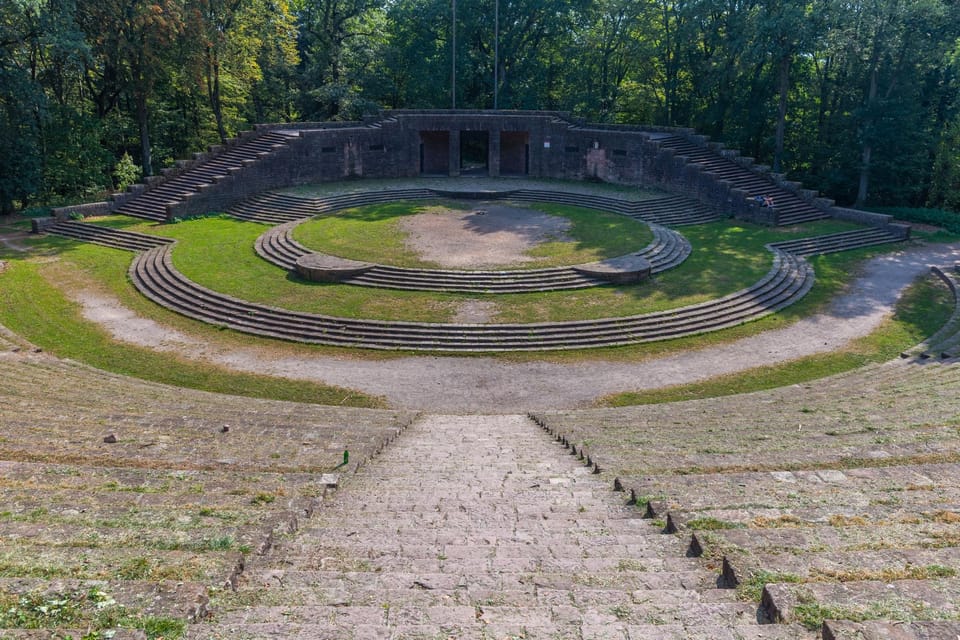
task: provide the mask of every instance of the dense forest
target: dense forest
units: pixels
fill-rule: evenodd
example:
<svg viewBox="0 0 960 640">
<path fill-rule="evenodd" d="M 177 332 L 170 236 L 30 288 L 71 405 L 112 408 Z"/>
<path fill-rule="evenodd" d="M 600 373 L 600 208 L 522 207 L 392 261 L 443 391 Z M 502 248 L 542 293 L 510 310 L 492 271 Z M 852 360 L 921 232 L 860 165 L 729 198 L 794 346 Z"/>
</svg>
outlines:
<svg viewBox="0 0 960 640">
<path fill-rule="evenodd" d="M 848 204 L 926 206 L 960 211 L 960 4 L 954 0 L 106 0 L 2 0 L 0 16 L 0 214 L 28 206 L 89 199 L 155 172 L 176 159 L 260 122 L 349 119 L 384 108 L 498 108 L 563 110 L 595 122 L 691 126 Z"/>
</svg>

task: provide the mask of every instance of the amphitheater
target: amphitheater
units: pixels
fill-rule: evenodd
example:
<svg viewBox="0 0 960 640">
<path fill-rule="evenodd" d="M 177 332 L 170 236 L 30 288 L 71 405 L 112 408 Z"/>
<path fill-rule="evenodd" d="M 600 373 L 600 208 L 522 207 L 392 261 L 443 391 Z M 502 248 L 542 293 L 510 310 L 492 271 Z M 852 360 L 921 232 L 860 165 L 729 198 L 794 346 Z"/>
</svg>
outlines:
<svg viewBox="0 0 960 640">
<path fill-rule="evenodd" d="M 117 340 L 252 372 L 315 380 L 379 398 L 381 409 L 322 405 L 194 391 L 112 373 L 46 352 L 15 331 L 0 328 L 0 442 L 3 502 L 0 508 L 0 638 L 242 638 L 911 639 L 960 639 L 960 368 L 960 325 L 955 246 L 910 241 L 910 229 L 885 216 L 843 208 L 688 130 L 595 125 L 556 112 L 385 112 L 364 122 L 260 126 L 106 202 L 67 208 L 33 222 L 33 235 L 14 225 L 1 228 L 0 300 L 19 259 L 51 261 L 71 247 L 97 245 L 124 253 L 130 288 L 166 314 L 169 327 L 117 302 L 103 287 L 69 293 L 88 319 Z M 452 202 L 470 248 L 503 249 L 509 231 L 553 204 L 612 213 L 634 221 L 647 243 L 616 256 L 547 267 L 402 266 L 315 250 L 299 235 L 305 226 L 367 205 Z M 319 279 L 316 289 L 470 296 L 471 308 L 442 322 L 295 310 L 212 289 L 177 264 L 176 220 L 225 211 L 224 224 L 254 224 L 250 251 L 258 262 L 298 283 Z M 665 310 L 526 322 L 492 322 L 487 301 L 621 291 L 680 269 L 698 252 L 696 228 L 732 222 L 798 233 L 765 245 L 767 270 L 746 287 Z M 596 405 L 603 396 L 691 382 L 836 350 L 880 325 L 905 287 L 931 270 L 952 304 L 943 327 L 897 357 L 824 378 L 737 395 L 616 408 Z M 817 288 L 813 256 L 880 247 L 850 287 L 817 313 L 774 329 L 636 360 L 625 349 L 725 334 L 791 309 Z M 284 344 L 283 358 L 206 345 L 188 333 L 191 324 L 214 325 L 237 339 Z M 429 245 L 470 264 L 464 253 L 446 226 Z M 844 229 L 809 235 L 802 230 L 826 222 Z M 773 196 L 775 208 L 761 207 L 755 196 Z"/>
</svg>

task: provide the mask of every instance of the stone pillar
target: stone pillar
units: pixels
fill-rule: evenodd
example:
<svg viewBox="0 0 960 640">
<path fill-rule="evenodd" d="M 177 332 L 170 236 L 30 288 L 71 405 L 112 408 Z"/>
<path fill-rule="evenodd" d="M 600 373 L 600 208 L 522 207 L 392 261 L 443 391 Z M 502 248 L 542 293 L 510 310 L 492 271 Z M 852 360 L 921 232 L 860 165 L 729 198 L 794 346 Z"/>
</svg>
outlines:
<svg viewBox="0 0 960 640">
<path fill-rule="evenodd" d="M 460 129 L 451 129 L 449 137 L 449 173 L 450 177 L 456 177 L 460 176 Z"/>
<path fill-rule="evenodd" d="M 490 177 L 500 177 L 501 148 L 501 129 L 498 127 L 488 131 L 488 173 Z"/>
</svg>

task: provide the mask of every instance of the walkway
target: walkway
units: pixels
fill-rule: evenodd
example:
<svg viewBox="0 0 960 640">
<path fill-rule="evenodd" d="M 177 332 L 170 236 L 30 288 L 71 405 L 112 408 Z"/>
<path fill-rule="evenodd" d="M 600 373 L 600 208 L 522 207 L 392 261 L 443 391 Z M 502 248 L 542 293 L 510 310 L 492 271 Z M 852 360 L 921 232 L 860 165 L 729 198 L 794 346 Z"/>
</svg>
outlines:
<svg viewBox="0 0 960 640">
<path fill-rule="evenodd" d="M 493 413 L 570 408 L 585 405 L 606 394 L 681 384 L 839 349 L 853 340 L 870 333 L 889 315 L 903 288 L 934 265 L 950 265 L 960 260 L 960 247 L 931 244 L 877 257 L 868 263 L 863 274 L 845 295 L 839 296 L 828 311 L 783 328 L 727 344 L 642 362 L 610 362 L 597 359 L 570 364 L 541 361 L 517 363 L 482 357 L 471 358 L 419 356 L 380 360 L 367 360 L 342 357 L 274 356 L 262 350 L 218 351 L 196 339 L 135 315 L 112 299 L 88 294 L 80 298 L 86 317 L 101 324 L 118 339 L 158 349 L 200 358 L 234 369 L 330 383 L 386 397 L 395 406 L 425 411 L 459 413 Z"/>
<path fill-rule="evenodd" d="M 685 540 L 663 534 L 603 481 L 524 416 L 472 417 L 430 416 L 417 423 L 323 507 L 300 533 L 281 542 L 269 555 L 249 561 L 239 593 L 213 605 L 220 612 L 212 622 L 189 630 L 192 638 L 311 638 L 315 640 L 383 638 L 579 638 L 813 638 L 813 634 L 792 626 L 758 626 L 755 603 L 739 601 L 734 591 L 715 588 L 716 573 L 707 570 L 698 559 L 685 557 Z"/>
</svg>

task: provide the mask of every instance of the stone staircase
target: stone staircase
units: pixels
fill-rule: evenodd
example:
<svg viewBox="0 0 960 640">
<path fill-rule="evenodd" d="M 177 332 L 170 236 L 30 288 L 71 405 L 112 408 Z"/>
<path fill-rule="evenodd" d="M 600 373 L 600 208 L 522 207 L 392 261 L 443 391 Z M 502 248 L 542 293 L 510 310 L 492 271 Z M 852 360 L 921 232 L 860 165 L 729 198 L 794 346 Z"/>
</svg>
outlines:
<svg viewBox="0 0 960 640">
<path fill-rule="evenodd" d="M 346 284 L 408 290 L 439 291 L 473 293 L 517 293 L 584 288 L 607 284 L 606 281 L 584 275 L 576 266 L 519 270 L 446 270 L 405 268 L 382 265 L 375 265 L 364 273 L 341 280 Z M 313 252 L 293 239 L 293 229 L 304 220 L 297 220 L 276 226 L 258 237 L 254 247 L 257 253 L 266 260 L 286 270 L 296 270 L 297 259 Z M 678 233 L 660 225 L 650 224 L 655 239 L 647 246 L 631 256 L 640 256 L 650 264 L 652 273 L 659 273 L 682 263 L 691 253 L 690 243 Z"/>
<path fill-rule="evenodd" d="M 556 203 L 612 211 L 649 222 L 670 226 L 701 224 L 718 220 L 721 216 L 712 209 L 690 198 L 679 196 L 667 196 L 636 201 L 592 194 L 536 189 L 524 189 L 510 193 L 510 198 L 519 201 Z"/>
<path fill-rule="evenodd" d="M 680 135 L 657 135 L 652 137 L 658 143 L 660 148 L 672 151 L 676 156 L 686 158 L 689 163 L 701 166 L 705 171 L 722 180 L 728 182 L 746 194 L 747 199 L 766 196 L 772 197 L 774 201 L 774 208 L 778 215 L 778 224 L 785 226 L 829 218 L 830 214 L 806 201 L 793 192 L 783 188 L 766 175 L 749 169 L 703 145 L 699 145 Z"/>
<path fill-rule="evenodd" d="M 682 540 L 659 532 L 610 490 L 610 481 L 594 474 L 521 416 L 431 416 L 416 423 L 375 464 L 365 468 L 297 533 L 277 542 L 271 551 L 246 566 L 234 593 L 214 599 L 211 619 L 190 628 L 188 638 L 312 638 L 319 639 L 414 638 L 575 638 L 579 640 L 619 638 L 707 639 L 744 638 L 814 638 L 798 625 L 758 625 L 756 604 L 738 599 L 735 590 L 716 589 L 714 575 L 697 559 L 686 557 Z"/>
<path fill-rule="evenodd" d="M 813 285 L 813 270 L 803 259 L 787 253 L 774 251 L 774 263 L 767 275 L 751 287 L 712 301 L 662 312 L 598 320 L 529 324 L 506 324 L 472 325 L 366 320 L 293 312 L 243 301 L 199 286 L 178 272 L 172 264 L 170 245 L 139 253 L 131 264 L 129 275 L 135 286 L 146 296 L 161 305 L 188 317 L 252 334 L 311 343 L 368 348 L 482 352 L 489 351 L 564 349 L 609 346 L 691 335 L 738 325 L 774 312 L 802 298 Z"/>
<path fill-rule="evenodd" d="M 954 638 L 960 631 L 960 535 L 960 435 L 952 421 L 960 407 L 960 363 L 901 360 L 806 384 L 759 393 L 649 407 L 540 414 L 535 419 L 593 463 L 617 475 L 616 484 L 666 531 L 688 542 L 688 554 L 717 567 L 717 583 L 760 601 L 762 614 L 771 621 L 818 628 L 823 638 Z"/>
<path fill-rule="evenodd" d="M 45 228 L 43 232 L 103 246 L 137 252 L 173 243 L 173 239 L 130 231 L 120 230 L 89 223 L 69 221 L 61 221 Z"/>
<path fill-rule="evenodd" d="M 178 389 L 114 375 L 24 349 L 0 352 L 0 543 L 0 638 L 133 638 L 160 637 L 163 626 L 173 629 L 205 616 L 210 593 L 229 587 L 250 557 L 267 551 L 277 536 L 293 529 L 323 501 L 327 491 L 371 458 L 411 422 L 412 413 L 327 407 L 243 398 Z M 347 449 L 350 463 L 337 469 Z"/>
<path fill-rule="evenodd" d="M 904 241 L 902 236 L 882 228 L 873 227 L 868 228 L 774 243 L 771 246 L 780 250 L 803 256 L 811 256 L 846 251 L 865 247 Z"/>
<path fill-rule="evenodd" d="M 178 173 L 173 173 L 166 177 L 159 177 L 137 193 L 124 194 L 122 203 L 114 209 L 114 213 L 163 222 L 168 220 L 167 205 L 176 202 L 230 174 L 241 171 L 246 164 L 256 161 L 286 146 L 292 138 L 282 131 L 269 131 L 259 135 L 240 139 L 222 148 L 214 148 L 211 158 L 197 161 Z"/>
</svg>

